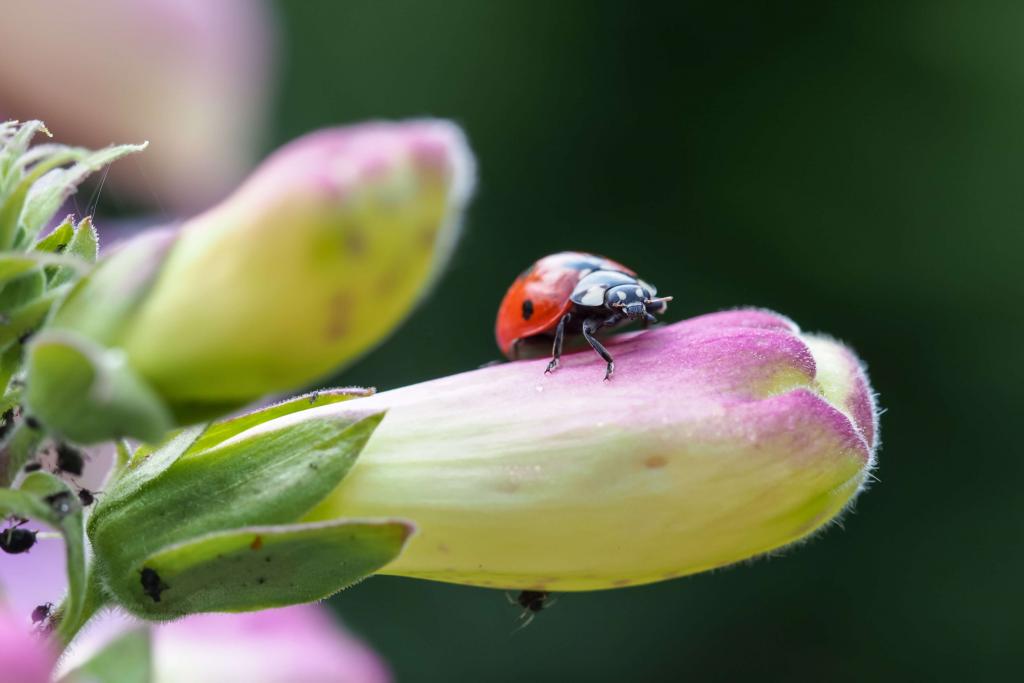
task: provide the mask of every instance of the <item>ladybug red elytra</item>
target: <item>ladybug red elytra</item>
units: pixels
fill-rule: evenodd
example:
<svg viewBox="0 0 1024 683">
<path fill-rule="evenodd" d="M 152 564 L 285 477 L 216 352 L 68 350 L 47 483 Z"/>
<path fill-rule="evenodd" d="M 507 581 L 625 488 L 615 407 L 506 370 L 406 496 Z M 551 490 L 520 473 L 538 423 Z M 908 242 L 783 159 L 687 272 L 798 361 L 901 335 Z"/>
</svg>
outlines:
<svg viewBox="0 0 1024 683">
<path fill-rule="evenodd" d="M 604 257 L 580 252 L 560 252 L 540 259 L 518 276 L 507 292 L 499 308 L 495 331 L 498 344 L 504 354 L 511 359 L 517 359 L 519 345 L 526 340 L 539 337 L 553 337 L 552 358 L 546 370 L 549 374 L 558 367 L 565 335 L 580 333 L 607 364 L 605 380 L 609 380 L 614 371 L 614 359 L 594 335 L 598 330 L 640 320 L 644 326 L 656 321 L 655 314 L 663 313 L 672 297 L 657 297 L 655 288 L 639 279 L 635 272 L 616 262 Z"/>
</svg>

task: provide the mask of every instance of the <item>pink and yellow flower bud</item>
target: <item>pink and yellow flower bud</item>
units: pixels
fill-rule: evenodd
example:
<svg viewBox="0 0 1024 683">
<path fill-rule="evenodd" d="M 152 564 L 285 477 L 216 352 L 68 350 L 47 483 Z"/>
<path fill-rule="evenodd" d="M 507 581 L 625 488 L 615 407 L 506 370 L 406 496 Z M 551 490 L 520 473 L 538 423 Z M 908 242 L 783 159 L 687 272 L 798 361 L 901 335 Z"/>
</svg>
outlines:
<svg viewBox="0 0 1024 683">
<path fill-rule="evenodd" d="M 742 310 L 708 315 L 611 341 L 618 369 L 612 382 L 602 383 L 602 365 L 588 352 L 567 356 L 557 374 L 544 375 L 547 359 L 510 363 L 432 381 L 282 419 L 306 419 L 322 411 L 387 409 L 388 413 L 345 480 L 308 519 L 385 516 L 407 518 L 419 528 L 401 556 L 385 568 L 384 573 L 483 586 L 560 591 L 600 589 L 653 582 L 731 564 L 805 538 L 840 513 L 862 489 L 872 467 L 877 441 L 877 412 L 866 376 L 854 353 L 829 338 L 804 334 L 789 320 L 766 311 Z"/>
<path fill-rule="evenodd" d="M 81 344 L 73 351 L 93 365 L 107 363 L 111 378 L 130 370 L 135 397 L 143 395 L 140 383 L 161 399 L 178 422 L 210 417 L 269 393 L 297 388 L 355 359 L 391 333 L 425 292 L 452 252 L 473 180 L 473 161 L 460 129 L 445 121 L 428 120 L 399 123 L 375 123 L 321 131 L 298 139 L 275 153 L 228 200 L 184 224 L 177 234 L 147 234 L 121 246 L 72 292 L 34 347 L 28 383 L 33 410 L 48 427 L 85 442 L 117 435 L 83 425 L 81 405 L 102 392 L 67 399 L 78 406 L 78 414 L 64 416 L 33 400 L 32 381 L 45 388 L 46 354 L 59 355 L 52 346 Z M 90 420 L 93 426 L 113 412 L 107 407 Z M 151 439 L 159 430 L 147 429 L 134 435 Z"/>
</svg>

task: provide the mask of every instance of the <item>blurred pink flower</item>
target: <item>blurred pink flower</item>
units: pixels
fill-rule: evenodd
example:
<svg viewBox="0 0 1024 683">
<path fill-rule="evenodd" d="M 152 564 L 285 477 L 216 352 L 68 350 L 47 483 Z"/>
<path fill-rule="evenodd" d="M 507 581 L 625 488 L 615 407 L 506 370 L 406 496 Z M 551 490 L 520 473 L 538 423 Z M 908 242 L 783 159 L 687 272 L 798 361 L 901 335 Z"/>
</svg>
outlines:
<svg viewBox="0 0 1024 683">
<path fill-rule="evenodd" d="M 6 605 L 0 604 L 0 680 L 11 683 L 49 683 L 50 675 L 57 658 L 56 652 L 50 647 L 48 642 L 32 633 L 17 615 L 8 609 Z"/>
<path fill-rule="evenodd" d="M 144 204 L 156 202 L 175 212 L 204 207 L 225 194 L 249 168 L 266 115 L 273 56 L 273 32 L 266 4 L 253 0 L 104 0 L 62 2 L 36 0 L 5 5 L 0 28 L 4 57 L 0 62 L 0 118 L 42 119 L 64 143 L 98 147 L 117 141 L 151 141 L 147 154 L 112 168 L 109 180 Z"/>
<path fill-rule="evenodd" d="M 221 683 L 227 681 L 245 681 L 249 683 L 385 683 L 392 679 L 387 666 L 371 649 L 340 626 L 323 607 L 313 605 L 300 606 L 240 614 L 205 614 L 152 627 L 154 683 Z M 0 606 L 0 680 L 4 683 L 45 683 L 57 657 L 31 631 L 30 613 L 37 604 L 60 601 L 66 586 L 62 542 L 53 539 L 42 540 L 26 555 L 0 557 L 0 587 L 8 604 Z M 74 643 L 61 663 L 61 671 L 72 671 L 118 635 L 141 622 L 117 612 L 106 612 L 97 617 Z"/>
<path fill-rule="evenodd" d="M 279 609 L 237 614 L 214 614 L 198 615 L 156 627 L 154 635 L 154 683 L 221 683 L 225 681 L 245 681 L 249 683 L 382 683 L 391 679 L 388 669 L 372 651 L 340 628 L 323 608 L 313 605 L 301 605 Z"/>
</svg>

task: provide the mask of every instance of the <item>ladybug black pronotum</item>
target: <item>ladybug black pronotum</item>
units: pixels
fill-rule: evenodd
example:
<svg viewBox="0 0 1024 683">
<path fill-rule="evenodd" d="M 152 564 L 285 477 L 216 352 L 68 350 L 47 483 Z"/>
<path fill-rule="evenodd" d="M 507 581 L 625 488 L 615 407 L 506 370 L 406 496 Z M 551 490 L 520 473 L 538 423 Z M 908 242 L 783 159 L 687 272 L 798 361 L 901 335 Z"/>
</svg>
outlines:
<svg viewBox="0 0 1024 683">
<path fill-rule="evenodd" d="M 644 327 L 656 321 L 655 315 L 664 313 L 672 296 L 658 297 L 654 287 L 638 278 L 635 272 L 616 262 L 600 256 L 578 252 L 562 252 L 542 258 L 521 274 L 512 284 L 500 305 L 496 325 L 496 339 L 503 353 L 512 360 L 518 358 L 520 344 L 536 338 L 553 338 L 552 358 L 545 372 L 551 373 L 558 367 L 565 335 L 581 334 L 607 364 L 605 380 L 610 380 L 615 368 L 613 357 L 594 335 L 603 328 L 611 328 L 634 321 L 640 321 Z"/>
</svg>

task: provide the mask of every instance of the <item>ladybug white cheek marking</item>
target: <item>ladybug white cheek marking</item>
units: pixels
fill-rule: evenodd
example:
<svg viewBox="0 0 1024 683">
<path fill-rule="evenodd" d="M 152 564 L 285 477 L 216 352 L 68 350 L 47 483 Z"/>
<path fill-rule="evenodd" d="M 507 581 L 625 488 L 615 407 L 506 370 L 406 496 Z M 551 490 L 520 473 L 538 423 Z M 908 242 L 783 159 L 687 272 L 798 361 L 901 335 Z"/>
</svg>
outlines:
<svg viewBox="0 0 1024 683">
<path fill-rule="evenodd" d="M 623 291 L 619 291 L 616 293 L 620 301 L 622 301 L 626 299 L 626 295 Z"/>
<path fill-rule="evenodd" d="M 588 306 L 599 306 L 604 303 L 604 299 L 605 287 L 601 286 L 595 286 L 589 288 L 580 300 L 583 305 Z"/>
<path fill-rule="evenodd" d="M 638 287 L 635 291 L 636 296 L 641 297 L 642 299 L 643 295 L 644 297 L 642 289 Z"/>
</svg>

